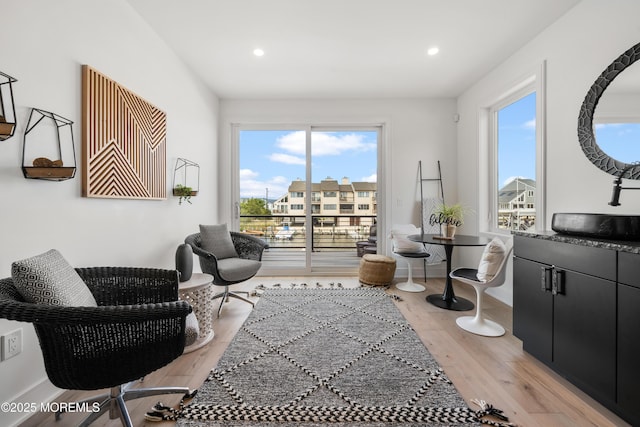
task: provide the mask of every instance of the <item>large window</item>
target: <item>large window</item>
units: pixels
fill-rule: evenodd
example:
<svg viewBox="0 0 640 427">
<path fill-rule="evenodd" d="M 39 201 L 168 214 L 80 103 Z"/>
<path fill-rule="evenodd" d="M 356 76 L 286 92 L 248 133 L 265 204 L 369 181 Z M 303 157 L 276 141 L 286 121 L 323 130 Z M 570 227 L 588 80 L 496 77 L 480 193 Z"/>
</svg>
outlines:
<svg viewBox="0 0 640 427">
<path fill-rule="evenodd" d="M 378 152 L 381 139 L 381 126 L 330 128 L 301 125 L 297 128 L 264 129 L 251 126 L 237 131 L 238 165 L 238 192 L 236 196 L 239 206 L 239 229 L 260 236 L 270 244 L 270 250 L 264 255 L 262 271 L 279 271 L 307 273 L 314 271 L 354 271 L 359 265 L 356 248 L 356 241 L 367 239 L 370 226 L 377 222 L 377 200 L 367 200 L 367 209 L 355 211 L 356 194 L 377 190 Z M 249 205 L 258 207 L 252 211 L 242 208 Z"/>
<path fill-rule="evenodd" d="M 517 99 L 505 106 L 495 110 L 497 167 L 497 188 L 495 188 L 497 201 L 497 229 L 526 230 L 535 226 L 536 216 L 535 200 L 536 180 L 536 93 L 534 92 Z"/>
<path fill-rule="evenodd" d="M 480 145 L 487 147 L 488 161 L 480 166 L 481 173 L 485 171 L 487 177 L 486 206 L 486 217 L 488 221 L 485 231 L 504 232 L 515 230 L 532 230 L 545 227 L 544 218 L 544 65 L 540 70 L 517 86 L 505 92 L 506 94 L 487 107 L 484 114 L 486 127 L 479 127 L 487 130 L 486 144 Z"/>
</svg>

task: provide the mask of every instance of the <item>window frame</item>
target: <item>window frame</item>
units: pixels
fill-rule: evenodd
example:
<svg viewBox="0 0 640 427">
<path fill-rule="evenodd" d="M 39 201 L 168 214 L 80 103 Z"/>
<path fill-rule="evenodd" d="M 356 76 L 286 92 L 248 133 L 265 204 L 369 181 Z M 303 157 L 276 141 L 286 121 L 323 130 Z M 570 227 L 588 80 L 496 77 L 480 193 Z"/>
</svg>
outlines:
<svg viewBox="0 0 640 427">
<path fill-rule="evenodd" d="M 240 189 L 240 132 L 247 130 L 303 130 L 306 134 L 306 146 L 310 146 L 312 133 L 316 131 L 324 132 L 359 131 L 377 131 L 377 168 L 378 190 L 375 194 L 378 205 L 372 214 L 377 216 L 378 230 L 381 236 L 385 234 L 386 224 L 391 215 L 391 207 L 387 195 L 391 194 L 391 181 L 388 177 L 391 156 L 390 137 L 390 118 L 377 116 L 366 118 L 358 116 L 357 120 L 346 120 L 341 116 L 334 122 L 316 122 L 303 119 L 288 122 L 273 118 L 263 121 L 256 122 L 254 117 L 238 117 L 226 118 L 223 122 L 223 128 L 228 129 L 228 133 L 222 132 L 223 140 L 223 145 L 221 149 L 221 157 L 230 160 L 221 162 L 221 174 L 231 176 L 230 185 L 221 187 L 220 203 L 221 209 L 219 214 L 222 220 L 226 219 L 232 229 L 238 229 L 240 221 L 239 199 Z M 294 272 L 305 275 L 315 272 L 326 273 L 321 267 L 313 266 L 310 261 L 312 253 L 310 239 L 306 248 L 306 263 L 302 269 L 271 269 L 263 267 L 261 272 L 271 274 L 290 274 Z M 310 169 L 311 153 L 307 149 L 307 171 L 305 176 L 310 176 Z M 301 213 L 290 211 L 288 215 L 311 217 L 311 212 Z M 307 179 L 307 187 L 304 194 L 312 194 L 311 179 Z M 388 249 L 385 245 L 381 245 L 381 253 L 387 253 Z M 336 270 L 332 265 L 330 274 L 334 274 Z"/>
<path fill-rule="evenodd" d="M 480 233 L 506 235 L 511 234 L 511 230 L 498 228 L 498 145 L 498 133 L 497 112 L 503 108 L 534 92 L 536 93 L 536 124 L 535 128 L 536 148 L 536 158 L 535 173 L 536 189 L 534 198 L 536 209 L 535 231 L 543 231 L 546 227 L 546 63 L 544 60 L 539 66 L 527 73 L 513 84 L 501 91 L 500 95 L 496 96 L 479 109 L 479 137 L 480 153 L 487 153 L 479 156 L 479 175 L 480 179 L 479 218 L 486 218 L 480 224 Z"/>
</svg>

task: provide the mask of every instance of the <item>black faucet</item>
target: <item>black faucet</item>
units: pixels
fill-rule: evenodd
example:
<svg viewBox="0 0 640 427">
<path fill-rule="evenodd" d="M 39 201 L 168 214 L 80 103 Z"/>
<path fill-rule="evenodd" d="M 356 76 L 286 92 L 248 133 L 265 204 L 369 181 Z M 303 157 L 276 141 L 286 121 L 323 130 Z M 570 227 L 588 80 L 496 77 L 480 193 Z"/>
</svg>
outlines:
<svg viewBox="0 0 640 427">
<path fill-rule="evenodd" d="M 632 168 L 639 165 L 640 162 L 634 162 L 627 165 L 620 173 L 614 181 L 613 191 L 611 200 L 608 204 L 612 206 L 620 206 L 619 200 L 621 191 L 623 189 L 636 190 L 640 190 L 640 187 L 621 187 L 622 181 L 622 177 Z"/>
</svg>

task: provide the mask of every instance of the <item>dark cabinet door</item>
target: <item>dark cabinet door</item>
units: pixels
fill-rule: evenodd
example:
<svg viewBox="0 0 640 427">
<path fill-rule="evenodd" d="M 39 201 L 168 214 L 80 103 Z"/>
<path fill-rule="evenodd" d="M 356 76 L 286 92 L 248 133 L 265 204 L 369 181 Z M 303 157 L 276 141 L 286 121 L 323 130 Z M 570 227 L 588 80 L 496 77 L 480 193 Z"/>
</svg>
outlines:
<svg viewBox="0 0 640 427">
<path fill-rule="evenodd" d="M 523 349 L 548 365 L 552 362 L 553 301 L 550 289 L 550 270 L 549 266 L 533 261 L 515 257 L 513 261 L 513 327 L 514 335 L 523 341 Z"/>
<path fill-rule="evenodd" d="M 638 331 L 640 327 L 640 288 L 620 284 L 618 288 L 618 373 L 617 398 L 619 407 L 630 417 L 630 422 L 634 425 L 640 425 L 640 365 L 639 361 L 640 353 L 640 336 Z"/>
<path fill-rule="evenodd" d="M 553 281 L 557 283 L 557 291 L 554 296 L 553 308 L 553 365 L 573 382 L 595 397 L 610 403 L 615 402 L 616 382 L 616 283 L 611 281 L 571 271 L 556 268 L 553 272 Z"/>
<path fill-rule="evenodd" d="M 640 426 L 640 266 L 640 254 L 586 245 L 577 245 L 521 236 L 514 236 L 513 319 L 513 334 L 522 340 L 524 349 L 635 426 Z"/>
</svg>

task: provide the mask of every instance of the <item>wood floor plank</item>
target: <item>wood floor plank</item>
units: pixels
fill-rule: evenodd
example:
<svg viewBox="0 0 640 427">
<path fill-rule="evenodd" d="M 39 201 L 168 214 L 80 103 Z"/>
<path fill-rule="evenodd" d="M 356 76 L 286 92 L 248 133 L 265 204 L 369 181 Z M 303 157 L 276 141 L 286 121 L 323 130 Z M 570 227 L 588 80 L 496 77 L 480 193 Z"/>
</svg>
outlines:
<svg viewBox="0 0 640 427">
<path fill-rule="evenodd" d="M 444 279 L 429 279 L 424 292 L 418 293 L 401 292 L 392 288 L 388 291 L 403 298 L 395 303 L 410 323 L 422 341 L 443 368 L 467 403 L 476 398 L 483 399 L 504 411 L 511 421 L 520 426 L 566 427 L 571 426 L 629 426 L 618 417 L 522 350 L 522 342 L 512 335 L 512 309 L 489 296 L 484 300 L 487 317 L 502 324 L 508 332 L 502 337 L 494 338 L 476 336 L 457 327 L 455 320 L 458 316 L 473 314 L 443 310 L 426 302 L 425 297 L 430 294 L 441 293 L 444 287 Z M 251 305 L 234 299 L 224 305 L 220 318 L 214 318 L 215 336 L 211 342 L 202 348 L 182 356 L 169 365 L 147 376 L 142 385 L 175 385 L 196 388 L 201 385 L 251 311 Z M 270 286 L 279 282 L 285 287 L 304 282 L 313 287 L 317 283 L 341 282 L 346 287 L 358 286 L 357 277 L 280 277 L 276 278 L 258 277 L 237 287 L 250 291 L 260 283 Z M 179 396 L 165 396 L 127 401 L 135 426 L 172 427 L 174 422 L 146 422 L 143 415 L 158 399 L 169 405 L 177 405 Z M 48 426 L 65 427 L 76 426 L 84 414 L 65 414 L 59 422 L 55 422 L 53 415 L 38 413 L 23 423 L 23 427 Z M 90 392 L 65 391 L 56 401 L 71 402 L 98 393 Z M 470 287 L 456 283 L 456 295 L 475 301 L 475 295 Z M 93 426 L 100 427 L 120 427 L 120 420 L 110 420 L 103 415 Z"/>
</svg>

